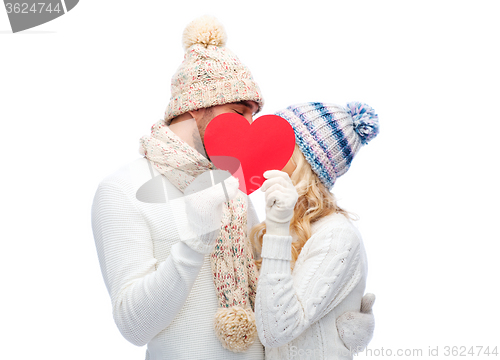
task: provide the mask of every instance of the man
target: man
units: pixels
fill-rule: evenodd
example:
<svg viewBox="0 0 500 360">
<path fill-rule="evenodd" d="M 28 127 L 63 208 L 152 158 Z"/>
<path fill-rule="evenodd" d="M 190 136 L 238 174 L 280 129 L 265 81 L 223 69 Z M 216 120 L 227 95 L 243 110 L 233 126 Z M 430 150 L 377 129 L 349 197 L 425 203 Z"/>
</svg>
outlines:
<svg viewBox="0 0 500 360">
<path fill-rule="evenodd" d="M 264 349 L 256 337 L 252 307 L 256 289 L 256 272 L 247 242 L 245 232 L 259 221 L 249 200 L 237 192 L 238 182 L 234 177 L 218 179 L 226 186 L 214 185 L 214 167 L 204 150 L 204 133 L 207 125 L 217 115 L 230 112 L 242 115 L 250 122 L 263 105 L 262 95 L 249 70 L 225 46 L 225 33 L 214 18 L 203 17 L 189 24 L 183 35 L 186 54 L 183 62 L 172 79 L 172 95 L 163 120 L 153 125 L 151 137 L 142 137 L 140 152 L 145 156 L 128 164 L 101 181 L 95 195 L 92 210 L 92 226 L 103 277 L 112 302 L 113 316 L 119 330 L 128 341 L 138 346 L 147 345 L 146 360 L 173 359 L 264 359 Z M 244 337 L 232 332 L 233 328 L 244 329 Z M 228 248 L 238 249 L 233 253 L 224 252 Z"/>
</svg>

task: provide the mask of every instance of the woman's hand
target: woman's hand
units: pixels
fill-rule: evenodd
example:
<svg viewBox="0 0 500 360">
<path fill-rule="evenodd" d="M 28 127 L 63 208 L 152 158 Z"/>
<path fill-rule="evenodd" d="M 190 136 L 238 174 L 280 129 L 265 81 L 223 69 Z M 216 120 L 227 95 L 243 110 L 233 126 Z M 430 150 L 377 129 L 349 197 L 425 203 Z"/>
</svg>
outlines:
<svg viewBox="0 0 500 360">
<path fill-rule="evenodd" d="M 263 174 L 266 179 L 261 188 L 261 191 L 265 192 L 266 214 L 266 234 L 273 235 L 289 235 L 289 230 L 290 222 L 292 218 L 295 205 L 298 199 L 298 194 L 288 174 L 282 171 L 276 170 L 269 170 Z"/>
<path fill-rule="evenodd" d="M 361 303 L 361 308 L 359 312 L 353 311 L 347 312 L 343 314 L 336 319 L 336 323 L 339 335 L 346 348 L 355 354 L 363 351 L 371 340 L 373 336 L 375 322 L 372 307 L 375 300 L 375 294 L 368 293 L 363 296 Z"/>
</svg>

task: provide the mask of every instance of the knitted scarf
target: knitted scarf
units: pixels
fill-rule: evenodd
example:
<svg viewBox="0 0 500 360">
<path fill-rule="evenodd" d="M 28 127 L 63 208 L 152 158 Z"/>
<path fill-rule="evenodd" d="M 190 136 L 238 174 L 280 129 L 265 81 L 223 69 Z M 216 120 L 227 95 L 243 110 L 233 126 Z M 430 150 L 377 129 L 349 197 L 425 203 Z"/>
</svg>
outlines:
<svg viewBox="0 0 500 360">
<path fill-rule="evenodd" d="M 211 268 L 214 275 L 214 284 L 218 298 L 219 307 L 214 318 L 214 327 L 217 337 L 225 348 L 234 352 L 244 351 L 255 341 L 256 331 L 254 312 L 254 304 L 257 287 L 258 274 L 247 233 L 247 206 L 246 197 L 239 191 L 237 197 L 223 204 L 221 227 L 211 255 Z M 139 152 L 151 161 L 158 171 L 183 193 L 186 187 L 199 175 L 209 170 L 216 169 L 215 165 L 179 137 L 161 119 L 151 127 L 151 136 L 141 136 Z"/>
</svg>

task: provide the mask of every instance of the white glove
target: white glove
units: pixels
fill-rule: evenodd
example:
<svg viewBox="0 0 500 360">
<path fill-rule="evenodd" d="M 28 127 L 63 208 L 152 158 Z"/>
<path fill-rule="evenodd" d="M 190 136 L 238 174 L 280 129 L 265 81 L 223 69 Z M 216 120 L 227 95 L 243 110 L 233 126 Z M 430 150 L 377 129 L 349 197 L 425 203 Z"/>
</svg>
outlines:
<svg viewBox="0 0 500 360">
<path fill-rule="evenodd" d="M 362 297 L 360 312 L 347 312 L 343 314 L 336 319 L 337 328 L 339 335 L 347 349 L 349 349 L 353 354 L 363 351 L 367 346 L 373 336 L 375 322 L 373 313 L 372 312 L 372 307 L 375 300 L 375 294 L 367 293 Z"/>
<path fill-rule="evenodd" d="M 239 181 L 228 172 L 220 170 L 208 171 L 198 176 L 184 191 L 184 199 L 186 207 L 186 213 L 189 227 L 193 232 L 195 236 L 187 236 L 190 234 L 181 234 L 189 239 L 184 238 L 183 241 L 195 250 L 201 253 L 210 253 L 213 249 L 216 238 L 220 231 L 221 225 L 223 207 L 223 203 L 227 201 L 235 198 L 238 192 Z M 222 183 L 224 183 L 226 191 L 225 192 Z"/>
<path fill-rule="evenodd" d="M 298 194 L 288 174 L 282 171 L 276 170 L 269 170 L 262 175 L 267 179 L 263 184 L 260 190 L 265 192 L 266 214 L 266 234 L 273 235 L 289 235 L 289 230 L 290 222 L 292 218 L 295 205 L 298 199 Z"/>
</svg>

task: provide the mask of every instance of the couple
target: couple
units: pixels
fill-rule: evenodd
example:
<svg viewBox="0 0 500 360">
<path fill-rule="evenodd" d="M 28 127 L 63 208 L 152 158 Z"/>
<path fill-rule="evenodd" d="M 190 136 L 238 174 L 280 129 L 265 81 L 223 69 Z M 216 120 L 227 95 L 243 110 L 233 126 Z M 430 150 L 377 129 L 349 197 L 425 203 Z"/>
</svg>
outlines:
<svg viewBox="0 0 500 360">
<path fill-rule="evenodd" d="M 111 300 L 113 318 L 123 336 L 136 346 L 147 345 L 146 360 L 173 359 L 352 359 L 352 352 L 366 346 L 373 333 L 372 294 L 363 296 L 366 278 L 366 259 L 361 237 L 348 218 L 348 214 L 337 206 L 330 190 L 338 176 L 346 172 L 356 152 L 378 133 L 378 120 L 370 107 L 357 103 L 348 104 L 346 109 L 335 105 L 312 103 L 291 106 L 276 114 L 287 120 L 295 131 L 296 145 L 291 159 L 282 170 L 271 170 L 265 173 L 266 180 L 260 190 L 265 192 L 266 220 L 260 224 L 249 198 L 238 190 L 238 181 L 233 176 L 214 186 L 215 168 L 206 154 L 203 141 L 205 128 L 214 117 L 223 113 L 238 113 L 250 122 L 263 105 L 262 96 L 248 69 L 225 46 L 225 32 L 214 18 L 204 17 L 193 21 L 184 31 L 183 40 L 186 52 L 183 62 L 172 79 L 172 95 L 164 119 L 153 125 L 151 136 L 141 137 L 140 153 L 145 156 L 128 164 L 101 181 L 95 195 L 92 207 L 92 227 L 102 273 Z M 155 185 L 144 191 L 145 183 Z"/>
</svg>

